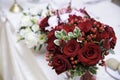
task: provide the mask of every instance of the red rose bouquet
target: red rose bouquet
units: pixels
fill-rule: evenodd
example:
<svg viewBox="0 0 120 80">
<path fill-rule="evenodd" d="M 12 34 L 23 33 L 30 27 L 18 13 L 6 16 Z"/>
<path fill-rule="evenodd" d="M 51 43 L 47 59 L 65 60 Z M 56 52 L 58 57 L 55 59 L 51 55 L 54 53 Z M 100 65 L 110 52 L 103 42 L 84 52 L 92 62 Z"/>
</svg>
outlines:
<svg viewBox="0 0 120 80">
<path fill-rule="evenodd" d="M 70 72 L 71 77 L 73 77 L 77 74 L 79 76 L 84 75 L 82 74 L 88 75 L 86 78 L 86 76 L 82 76 L 81 79 L 84 80 L 88 80 L 88 77 L 89 75 L 89 80 L 93 80 L 93 79 L 90 74 L 96 74 L 97 67 L 96 65 L 98 64 L 102 66 L 105 66 L 104 57 L 110 53 L 108 52 L 114 52 L 111 50 L 113 50 L 116 43 L 116 37 L 113 28 L 98 21 L 97 21 L 89 16 L 85 10 L 81 10 L 80 9 L 79 14 L 83 13 L 87 15 L 86 16 L 82 16 L 74 14 L 69 14 L 67 21 L 59 21 L 58 25 L 57 25 L 51 30 L 47 36 L 48 37 L 47 44 L 47 51 L 48 51 L 46 55 L 49 66 L 50 66 L 55 70 L 57 74 L 60 74 L 66 71 Z M 59 14 L 58 15 L 59 17 Z"/>
</svg>

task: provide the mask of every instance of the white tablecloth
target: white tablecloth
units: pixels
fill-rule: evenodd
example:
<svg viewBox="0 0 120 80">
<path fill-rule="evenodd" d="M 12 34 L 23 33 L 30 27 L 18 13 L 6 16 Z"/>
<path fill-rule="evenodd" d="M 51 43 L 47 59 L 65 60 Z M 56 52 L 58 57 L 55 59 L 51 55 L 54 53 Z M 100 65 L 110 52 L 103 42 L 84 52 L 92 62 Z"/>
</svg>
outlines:
<svg viewBox="0 0 120 80">
<path fill-rule="evenodd" d="M 20 17 L 21 13 L 15 14 L 9 12 L 9 6 L 7 5 L 10 5 L 7 1 L 5 6 L 5 2 L 3 0 L 4 5 L 2 4 L 4 8 L 3 13 L 4 11 L 5 15 L 9 22 L 9 24 L 2 24 L 0 27 L 0 56 L 2 60 L 3 70 L 3 76 L 4 80 L 64 80 L 65 75 L 63 74 L 59 75 L 59 76 L 48 66 L 46 61 L 45 58 L 45 54 L 42 52 L 39 53 L 41 54 L 37 54 L 33 52 L 24 45 L 20 43 L 17 43 L 16 40 L 15 30 L 17 29 L 20 19 Z M 93 4 L 84 4 L 85 7 L 86 5 L 86 9 L 91 15 L 92 16 L 98 19 L 104 23 L 108 24 L 113 27 L 117 36 L 118 40 L 117 39 L 117 44 L 114 51 L 115 51 L 116 54 L 114 55 L 109 55 L 106 59 L 113 57 L 120 61 L 120 38 L 119 40 L 120 34 L 119 35 L 120 25 L 120 8 L 112 3 L 107 1 L 104 1 L 99 3 Z M 108 79 L 109 80 L 113 80 L 105 71 L 103 67 L 99 67 L 97 75 L 97 80 L 104 80 Z M 21 4 L 24 8 L 33 7 L 34 7 L 41 4 L 38 4 L 26 3 L 22 0 L 18 2 L 23 4 Z M 82 4 L 81 4 L 80 0 L 76 0 L 76 1 L 73 0 L 72 2 L 72 6 L 75 7 L 79 8 L 80 7 L 84 5 Z M 47 0 L 40 1 L 42 4 L 45 3 L 47 4 Z"/>
</svg>

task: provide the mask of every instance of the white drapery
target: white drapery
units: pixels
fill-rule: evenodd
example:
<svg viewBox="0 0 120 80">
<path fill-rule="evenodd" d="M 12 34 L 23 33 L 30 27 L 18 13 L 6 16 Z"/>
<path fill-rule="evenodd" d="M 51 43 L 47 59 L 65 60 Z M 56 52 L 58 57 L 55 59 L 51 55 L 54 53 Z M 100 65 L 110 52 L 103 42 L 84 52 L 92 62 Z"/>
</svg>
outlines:
<svg viewBox="0 0 120 80">
<path fill-rule="evenodd" d="M 47 79 L 42 70 L 38 65 L 35 59 L 35 57 L 29 49 L 22 45 L 18 45 L 20 44 L 16 42 L 15 33 L 14 29 L 13 29 L 12 25 L 7 22 L 0 22 L 0 59 L 2 67 L 1 69 L 3 74 L 0 75 L 2 75 L 4 80 L 47 80 Z"/>
</svg>

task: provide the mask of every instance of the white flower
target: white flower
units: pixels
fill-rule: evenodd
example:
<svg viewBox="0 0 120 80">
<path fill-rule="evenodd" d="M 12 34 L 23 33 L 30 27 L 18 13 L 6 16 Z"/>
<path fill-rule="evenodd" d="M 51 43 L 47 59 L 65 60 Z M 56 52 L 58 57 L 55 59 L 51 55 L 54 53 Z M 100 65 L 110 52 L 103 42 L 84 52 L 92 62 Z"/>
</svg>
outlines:
<svg viewBox="0 0 120 80">
<path fill-rule="evenodd" d="M 85 15 L 82 13 L 81 13 L 78 11 L 74 9 L 73 9 L 71 13 L 69 14 L 73 15 L 80 16 L 84 17 Z"/>
<path fill-rule="evenodd" d="M 30 17 L 31 16 L 23 16 L 21 21 L 20 26 L 31 26 L 32 24 Z"/>
<path fill-rule="evenodd" d="M 30 28 L 28 27 L 25 29 L 21 29 L 19 33 L 21 36 L 25 37 L 26 35 L 27 34 L 32 32 Z"/>
<path fill-rule="evenodd" d="M 39 37 L 39 42 L 40 44 L 44 44 L 46 42 L 47 38 L 46 34 L 40 34 Z"/>
<path fill-rule="evenodd" d="M 35 33 L 31 32 L 31 33 L 26 34 L 25 38 L 25 42 L 28 47 L 29 48 L 33 48 L 31 47 L 37 46 L 38 42 L 38 39 Z"/>
<path fill-rule="evenodd" d="M 43 9 L 36 7 L 38 8 L 33 8 L 29 10 L 29 13 L 32 15 L 36 15 L 41 14 L 42 10 Z"/>
<path fill-rule="evenodd" d="M 48 24 L 51 26 L 46 27 L 46 31 L 47 30 L 51 31 L 53 27 L 54 29 L 56 25 L 57 27 L 58 23 L 58 19 L 56 15 L 51 17 L 50 17 L 48 21 Z M 60 15 L 61 22 L 68 22 L 69 14 L 67 13 L 65 14 Z"/>
<path fill-rule="evenodd" d="M 36 24 L 32 26 L 32 30 L 35 32 L 40 30 L 38 25 Z"/>
</svg>

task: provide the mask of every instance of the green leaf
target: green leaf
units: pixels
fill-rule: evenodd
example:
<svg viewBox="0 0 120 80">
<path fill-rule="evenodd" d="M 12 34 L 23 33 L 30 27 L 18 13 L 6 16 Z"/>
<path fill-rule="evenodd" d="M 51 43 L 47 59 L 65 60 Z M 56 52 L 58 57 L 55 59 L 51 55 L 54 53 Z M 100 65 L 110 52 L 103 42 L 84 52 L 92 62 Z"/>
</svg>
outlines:
<svg viewBox="0 0 120 80">
<path fill-rule="evenodd" d="M 36 50 L 36 48 L 38 47 L 34 46 L 34 50 Z"/>
<path fill-rule="evenodd" d="M 54 43 L 58 46 L 60 46 L 60 45 L 59 41 L 61 40 L 57 39 L 53 41 L 55 42 Z"/>
<path fill-rule="evenodd" d="M 76 26 L 73 32 L 75 38 L 79 37 L 77 36 L 82 36 L 80 29 L 77 27 Z"/>
<path fill-rule="evenodd" d="M 65 30 L 61 30 L 61 37 L 63 38 L 60 38 L 66 41 L 70 40 L 69 39 L 68 35 L 67 37 L 67 32 Z"/>
<path fill-rule="evenodd" d="M 21 26 L 19 30 L 26 29 L 28 27 L 26 26 Z"/>
<path fill-rule="evenodd" d="M 59 31 L 55 31 L 55 37 L 59 39 L 63 38 L 62 37 L 61 32 Z"/>
<path fill-rule="evenodd" d="M 35 19 L 31 19 L 31 22 L 34 24 L 36 24 L 36 20 Z"/>
<path fill-rule="evenodd" d="M 41 50 L 42 46 L 43 45 L 39 45 L 39 50 Z"/>
<path fill-rule="evenodd" d="M 23 14 L 25 17 L 27 15 L 24 11 Z"/>
<path fill-rule="evenodd" d="M 74 70 L 70 70 L 70 74 L 71 76 L 69 77 L 73 78 L 74 76 L 75 71 Z"/>
<path fill-rule="evenodd" d="M 103 51 L 102 54 L 103 57 L 105 55 L 105 51 Z"/>
<path fill-rule="evenodd" d="M 92 69 L 89 69 L 89 70 L 92 74 L 96 74 L 96 70 Z"/>
<path fill-rule="evenodd" d="M 109 49 L 108 52 L 112 54 L 114 54 L 116 53 L 112 50 L 114 49 Z"/>
<path fill-rule="evenodd" d="M 86 69 L 87 68 L 82 65 L 77 65 L 76 72 L 78 76 L 80 76 L 85 73 Z"/>
<path fill-rule="evenodd" d="M 89 68 L 89 70 L 92 74 L 96 74 L 97 73 L 97 69 L 99 69 L 95 66 L 93 66 Z"/>
<path fill-rule="evenodd" d="M 74 38 L 74 34 L 71 32 L 69 32 L 68 35 L 70 38 L 70 39 Z"/>
<path fill-rule="evenodd" d="M 68 41 L 69 39 L 69 37 L 67 36 L 63 36 L 63 38 L 61 39 Z"/>
<path fill-rule="evenodd" d="M 76 26 L 73 32 L 76 33 L 80 33 L 80 29 L 77 27 Z"/>
<path fill-rule="evenodd" d="M 55 34 L 56 38 L 61 39 L 67 41 L 65 40 L 69 40 L 69 36 L 68 38 L 67 33 L 65 30 L 60 30 L 62 31 L 55 31 Z"/>
<path fill-rule="evenodd" d="M 104 40 L 103 38 L 99 43 L 100 46 L 103 46 Z"/>
<path fill-rule="evenodd" d="M 18 36 L 18 38 L 17 42 L 18 42 L 25 39 L 24 37 L 20 36 Z"/>
<path fill-rule="evenodd" d="M 61 30 L 61 35 L 63 36 L 67 36 L 67 32 L 65 30 Z"/>
</svg>

